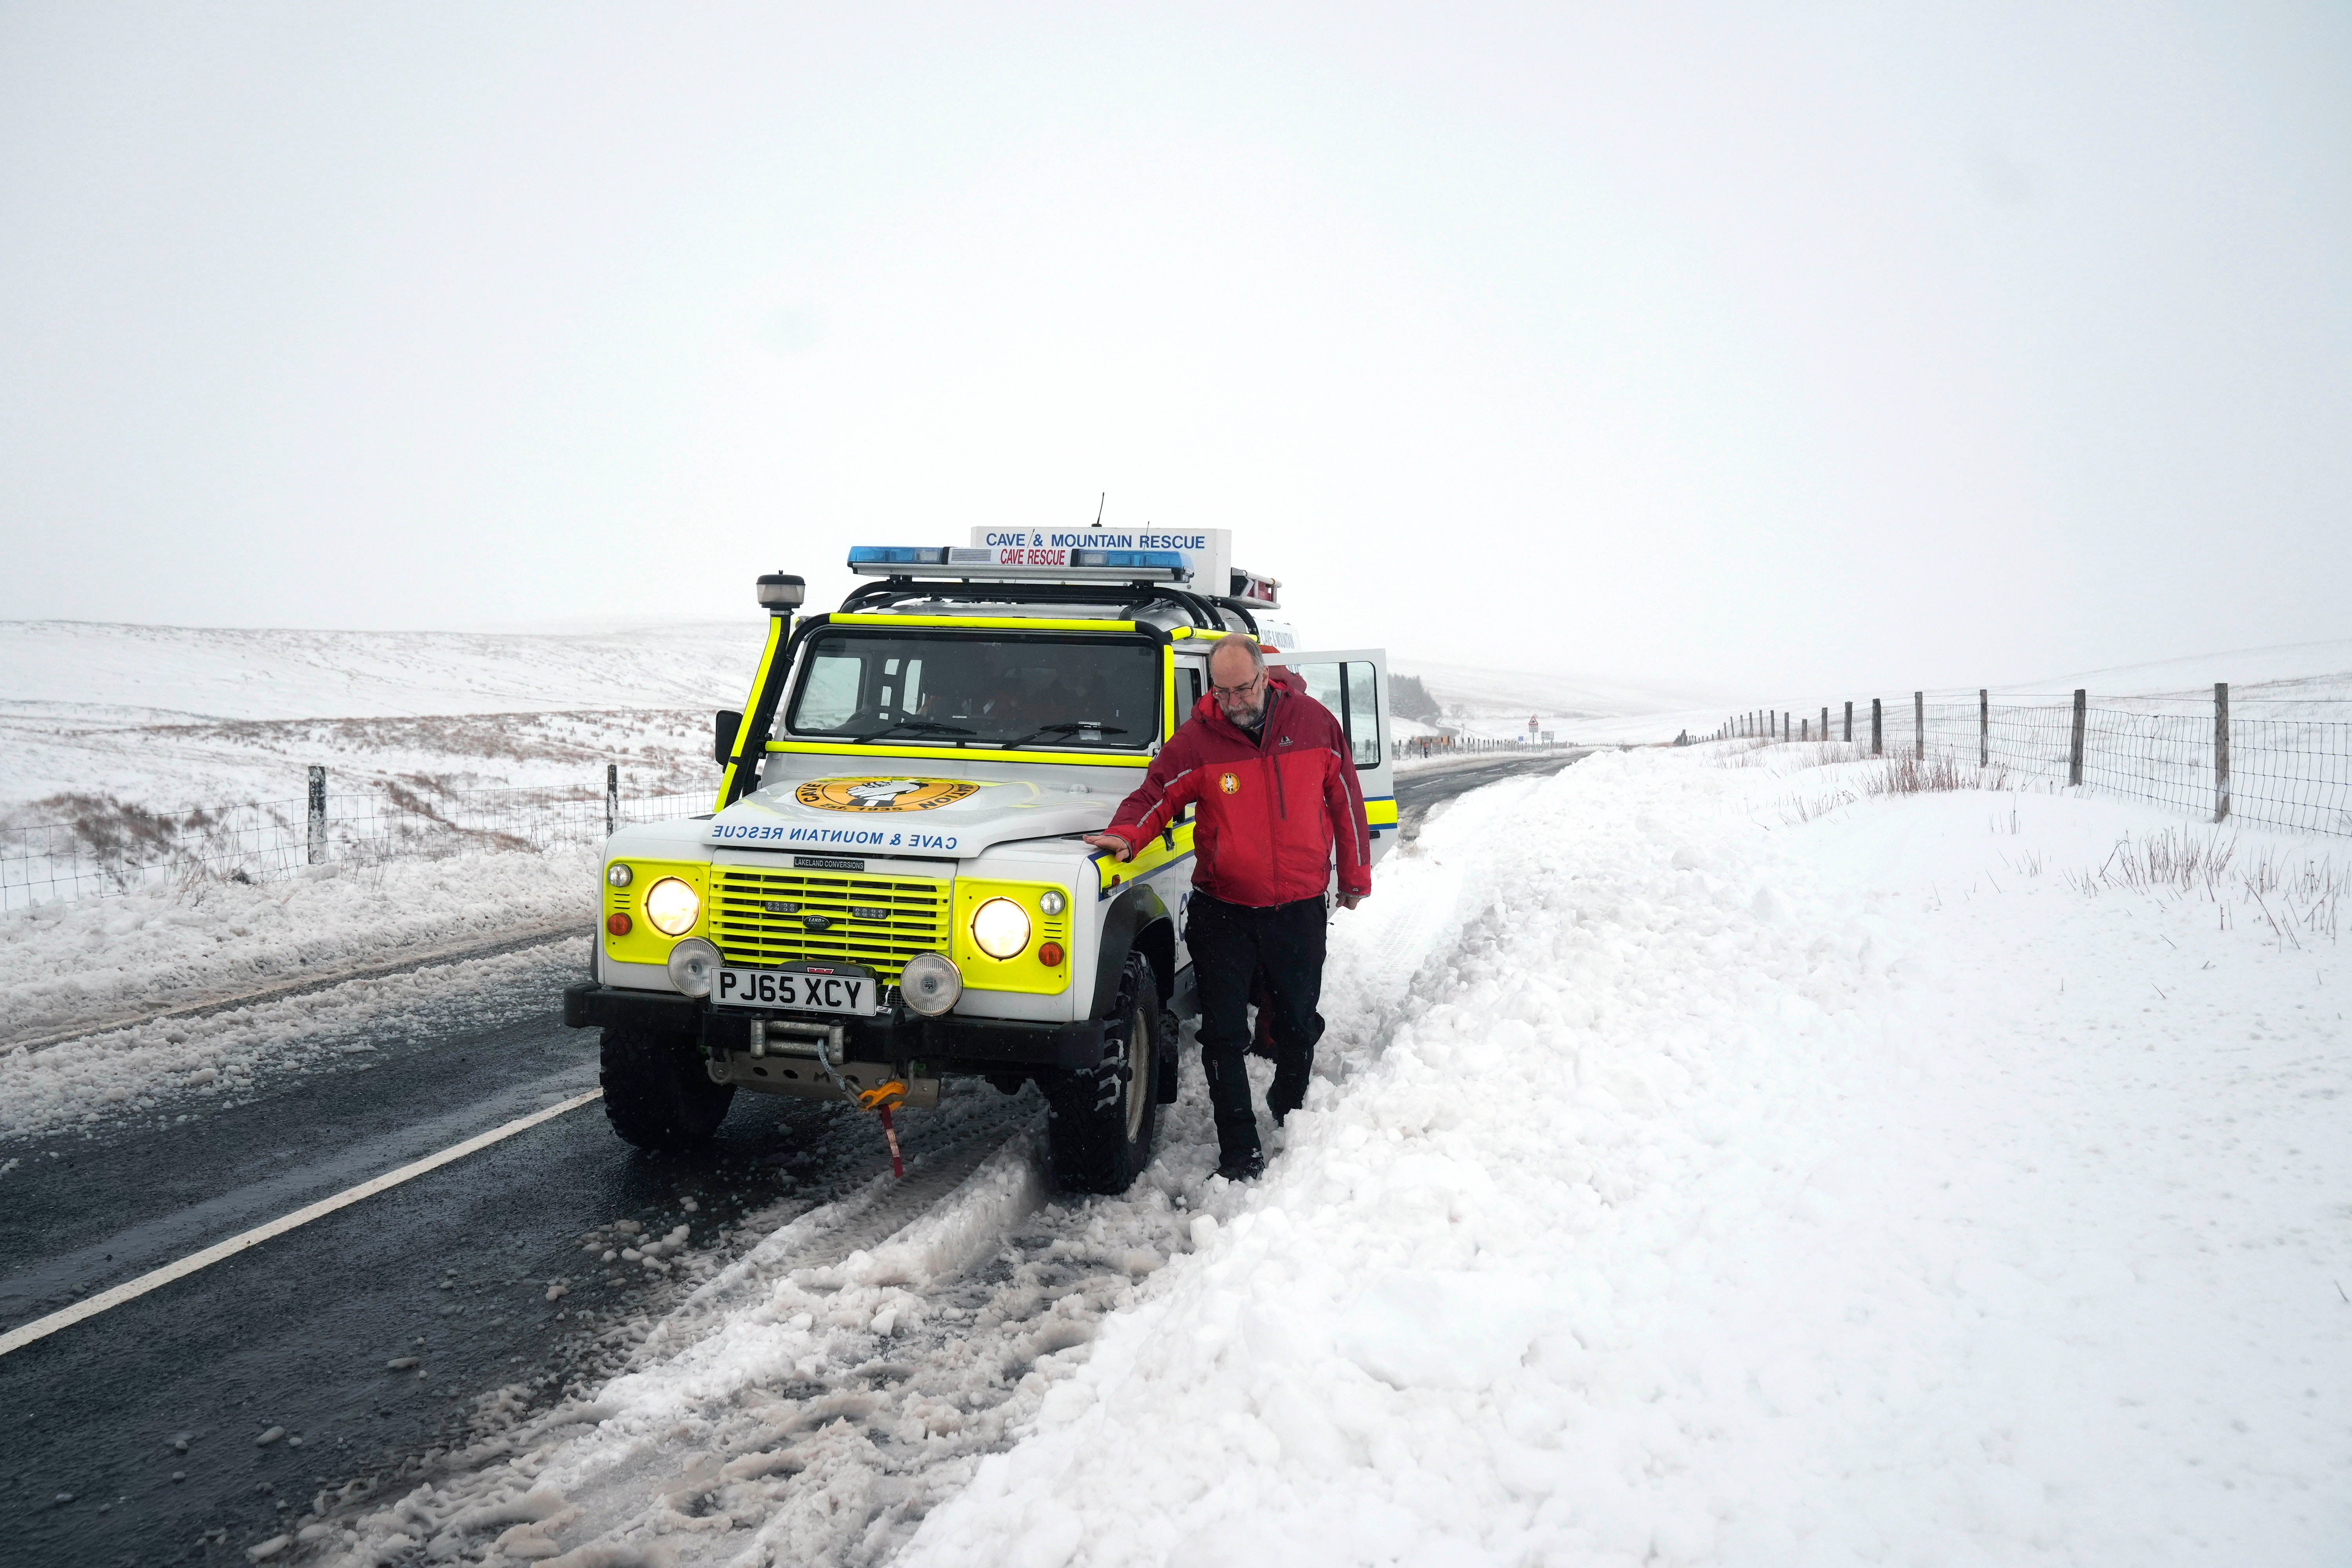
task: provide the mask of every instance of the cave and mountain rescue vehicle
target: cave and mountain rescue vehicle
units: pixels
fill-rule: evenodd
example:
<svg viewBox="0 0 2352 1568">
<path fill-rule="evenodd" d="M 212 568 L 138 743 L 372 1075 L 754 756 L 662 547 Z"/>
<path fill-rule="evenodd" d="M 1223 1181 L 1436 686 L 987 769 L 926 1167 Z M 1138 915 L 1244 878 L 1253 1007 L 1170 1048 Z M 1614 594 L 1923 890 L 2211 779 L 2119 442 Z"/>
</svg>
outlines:
<svg viewBox="0 0 2352 1568">
<path fill-rule="evenodd" d="M 803 578 L 779 574 L 758 579 L 768 637 L 742 710 L 718 713 L 714 754 L 724 773 L 710 813 L 620 827 L 604 846 L 592 979 L 566 990 L 565 1022 L 601 1029 L 604 1108 L 617 1132 L 640 1148 L 678 1148 L 710 1138 L 738 1089 L 848 1100 L 874 1110 L 935 1105 L 944 1079 L 977 1076 L 1011 1093 L 1034 1080 L 1046 1101 L 1048 1164 L 1064 1190 L 1120 1192 L 1150 1161 L 1157 1108 L 1177 1097 L 1180 1022 L 1198 1013 L 1184 925 L 1192 889 L 1193 824 L 1187 816 L 1126 863 L 1087 845 L 1208 689 L 1207 648 L 1230 631 L 1250 635 L 1338 718 L 1354 757 L 1375 861 L 1396 841 L 1384 650 L 1299 651 L 1280 616 L 1276 582 L 1232 566 L 1228 530 L 975 530 L 969 546 L 854 546 L 847 563 L 865 582 L 832 614 L 802 614 Z"/>
</svg>

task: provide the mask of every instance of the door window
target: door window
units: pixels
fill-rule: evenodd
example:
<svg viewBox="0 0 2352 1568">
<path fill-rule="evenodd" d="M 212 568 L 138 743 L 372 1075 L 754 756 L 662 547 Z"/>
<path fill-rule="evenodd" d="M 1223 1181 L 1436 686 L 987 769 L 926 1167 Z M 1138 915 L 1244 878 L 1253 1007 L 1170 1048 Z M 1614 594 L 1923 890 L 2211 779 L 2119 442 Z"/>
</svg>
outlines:
<svg viewBox="0 0 2352 1568">
<path fill-rule="evenodd" d="M 1359 770 L 1379 767 L 1384 752 L 1380 730 L 1376 666 L 1368 661 L 1303 663 L 1292 667 L 1304 681 L 1308 693 L 1338 717 L 1348 738 L 1353 762 Z"/>
<path fill-rule="evenodd" d="M 1346 707 L 1343 721 L 1349 734 L 1354 761 L 1359 769 L 1379 766 L 1384 753 L 1379 729 L 1379 707 L 1375 686 L 1376 666 L 1367 661 L 1350 661 L 1343 665 Z"/>
<path fill-rule="evenodd" d="M 1201 668 L 1180 663 L 1175 669 L 1175 684 L 1178 710 L 1171 718 L 1171 723 L 1181 724 L 1189 718 L 1205 690 L 1203 673 Z"/>
</svg>

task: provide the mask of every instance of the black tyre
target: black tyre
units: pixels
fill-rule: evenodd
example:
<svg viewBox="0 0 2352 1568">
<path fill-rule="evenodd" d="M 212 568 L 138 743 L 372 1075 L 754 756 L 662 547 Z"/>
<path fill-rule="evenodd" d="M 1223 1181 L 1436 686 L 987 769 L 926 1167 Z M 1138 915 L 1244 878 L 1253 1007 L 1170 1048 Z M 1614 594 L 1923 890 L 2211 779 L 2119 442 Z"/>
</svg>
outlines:
<svg viewBox="0 0 2352 1568">
<path fill-rule="evenodd" d="M 1097 1068 L 1064 1072 L 1048 1091 L 1048 1164 L 1055 1185 L 1062 1191 L 1112 1194 L 1124 1193 L 1150 1162 L 1156 1126 L 1164 1015 L 1157 984 L 1147 958 L 1132 952 L 1126 962 L 1107 1022 L 1102 1058 Z"/>
<path fill-rule="evenodd" d="M 725 1117 L 736 1091 L 734 1085 L 711 1082 L 700 1054 L 687 1038 L 608 1026 L 602 1031 L 600 1078 L 605 1112 L 615 1131 L 627 1142 L 645 1150 L 677 1150 L 708 1142 Z"/>
</svg>

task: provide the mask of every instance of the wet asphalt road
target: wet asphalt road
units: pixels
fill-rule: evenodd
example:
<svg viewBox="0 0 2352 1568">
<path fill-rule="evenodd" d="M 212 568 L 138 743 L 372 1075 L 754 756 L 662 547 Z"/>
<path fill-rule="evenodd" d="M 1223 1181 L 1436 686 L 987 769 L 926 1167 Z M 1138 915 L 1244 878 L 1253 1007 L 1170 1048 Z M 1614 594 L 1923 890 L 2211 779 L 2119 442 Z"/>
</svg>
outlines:
<svg viewBox="0 0 2352 1568">
<path fill-rule="evenodd" d="M 815 1205 L 873 1177 L 887 1162 L 870 1124 L 834 1105 L 740 1094 L 713 1148 L 689 1156 L 646 1156 L 617 1142 L 594 1102 L 0 1358 L 0 1560 L 61 1565 L 246 1561 L 243 1550 L 305 1515 L 318 1489 L 371 1478 L 396 1497 L 420 1457 L 457 1440 L 482 1393 L 521 1384 L 549 1404 L 570 1384 L 593 1384 L 617 1352 L 599 1333 L 659 1304 L 662 1281 L 599 1268 L 583 1235 L 627 1218 L 655 1236 L 687 1222 L 695 1246 L 727 1245 L 731 1221 L 750 1208 Z M 522 984 L 545 988 L 545 1011 L 496 1028 L 442 1024 L 387 1038 L 349 1068 L 293 1074 L 251 1099 L 170 1126 L 135 1125 L 0 1144 L 0 1161 L 19 1160 L 0 1188 L 0 1328 L 12 1327 L 595 1085 L 595 1035 L 561 1026 L 559 994 L 584 961 L 576 939 L 550 946 Z M 1556 771 L 1572 757 L 1503 758 L 1400 780 L 1401 826 L 1409 838 L 1431 807 L 1515 773 Z M 1034 1095 L 1004 1101 L 982 1085 L 955 1085 L 938 1116 L 1034 1117 Z M 903 1133 L 919 1144 L 926 1113 L 908 1111 Z"/>
<path fill-rule="evenodd" d="M 1410 842 L 1431 809 L 1478 788 L 1513 777 L 1553 774 L 1589 753 L 1590 750 L 1576 750 L 1532 757 L 1517 757 L 1502 752 L 1490 758 L 1399 778 L 1396 791 L 1399 805 L 1401 837 Z"/>
</svg>

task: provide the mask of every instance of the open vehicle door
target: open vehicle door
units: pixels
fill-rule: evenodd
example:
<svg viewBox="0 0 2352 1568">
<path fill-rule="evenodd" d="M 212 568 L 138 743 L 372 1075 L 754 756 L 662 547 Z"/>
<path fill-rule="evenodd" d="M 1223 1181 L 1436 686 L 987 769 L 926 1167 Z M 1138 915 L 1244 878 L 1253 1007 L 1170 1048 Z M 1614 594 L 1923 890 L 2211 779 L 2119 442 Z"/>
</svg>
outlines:
<svg viewBox="0 0 2352 1568">
<path fill-rule="evenodd" d="M 1364 799 L 1373 861 L 1376 865 L 1397 842 L 1398 816 L 1389 740 L 1389 684 L 1384 648 L 1328 651 L 1283 651 L 1268 653 L 1268 661 L 1292 668 L 1301 677 L 1309 694 L 1339 718 L 1349 739 Z"/>
</svg>

